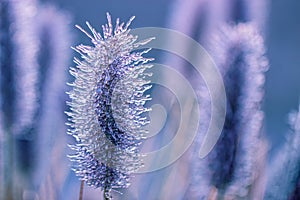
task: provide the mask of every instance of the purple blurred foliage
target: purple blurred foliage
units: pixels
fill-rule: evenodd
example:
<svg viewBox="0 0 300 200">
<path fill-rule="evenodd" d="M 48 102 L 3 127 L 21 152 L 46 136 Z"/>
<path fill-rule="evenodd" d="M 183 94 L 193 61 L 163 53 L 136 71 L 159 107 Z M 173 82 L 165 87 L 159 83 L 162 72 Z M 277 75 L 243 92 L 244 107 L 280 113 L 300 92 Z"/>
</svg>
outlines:
<svg viewBox="0 0 300 200">
<path fill-rule="evenodd" d="M 36 107 L 36 97 L 37 63 L 35 59 L 37 50 L 37 43 L 33 20 L 36 12 L 36 6 L 34 0 L 17 1 L 3 0 L 1 3 L 1 61 L 1 111 L 2 125 L 4 133 L 3 144 L 4 153 L 3 160 L 4 167 L 3 172 L 5 176 L 2 183 L 4 189 L 2 195 L 7 198 L 12 198 L 13 194 L 20 195 L 15 190 L 13 181 L 14 181 L 13 173 L 20 174 L 16 169 L 18 164 L 25 160 L 24 158 L 20 161 L 16 161 L 18 157 L 16 152 L 18 141 L 23 139 L 29 136 Z M 19 184 L 24 184 L 25 177 L 21 176 Z M 27 172 L 28 168 L 21 168 L 22 172 Z"/>
<path fill-rule="evenodd" d="M 266 144 L 263 139 L 261 133 L 263 122 L 263 114 L 261 107 L 264 94 L 263 87 L 265 79 L 264 73 L 268 68 L 268 62 L 265 56 L 265 51 L 263 39 L 254 25 L 250 23 L 240 23 L 236 25 L 224 25 L 220 30 L 215 32 L 214 37 L 211 41 L 209 51 L 219 69 L 224 81 L 227 97 L 227 110 L 224 128 L 222 134 L 213 150 L 205 159 L 196 161 L 198 159 L 194 154 L 194 179 L 187 196 L 194 198 L 208 198 L 213 187 L 216 188 L 220 195 L 230 199 L 243 198 L 249 197 L 258 198 L 263 195 L 263 187 L 260 187 L 261 190 L 251 191 L 258 185 L 262 186 L 262 180 L 258 179 L 260 174 L 262 173 L 264 157 L 266 153 Z M 210 117 L 209 94 L 204 85 L 199 91 L 200 101 L 200 107 L 204 110 L 204 114 L 207 119 L 200 124 L 200 136 L 205 132 L 206 128 L 205 123 L 209 122 Z M 201 137 L 199 137 L 197 143 L 201 145 Z"/>
<path fill-rule="evenodd" d="M 229 5 L 230 5 L 230 8 L 228 12 L 230 14 L 229 17 L 229 23 L 230 21 L 239 22 L 247 22 L 251 21 L 251 23 L 254 23 L 257 28 L 261 31 L 261 34 L 264 34 L 268 17 L 267 17 L 269 13 L 268 7 L 270 2 L 268 1 L 270 0 L 227 0 Z"/>
<path fill-rule="evenodd" d="M 2 93 L 3 83 L 2 81 L 3 77 L 2 73 L 3 69 L 2 65 L 4 65 L 11 60 L 8 59 L 4 59 L 6 47 L 4 45 L 7 41 L 6 39 L 8 35 L 3 33 L 7 32 L 8 27 L 7 26 L 7 17 L 8 15 L 7 6 L 8 5 L 1 1 L 0 6 L 0 14 L 1 18 L 0 25 L 0 72 L 0 88 Z M 5 158 L 4 149 L 5 145 L 4 144 L 4 140 L 5 134 L 4 136 L 3 117 L 3 112 L 1 107 L 0 112 L 0 198 L 3 198 L 4 190 L 6 189 L 3 183 L 4 183 L 5 179 L 4 166 L 5 168 L 4 162 Z M 3 99 L 2 94 L 1 92 L 0 99 L 0 104 L 2 108 L 2 103 Z"/>
<path fill-rule="evenodd" d="M 70 60 L 71 52 L 70 48 L 72 37 L 69 30 L 70 18 L 67 14 L 50 5 L 39 6 L 36 21 L 36 30 L 39 40 L 39 55 L 38 53 L 39 69 L 38 101 L 39 107 L 35 122 L 36 139 L 35 143 L 36 147 L 36 158 L 37 162 L 35 167 L 34 180 L 34 189 L 39 189 L 50 175 L 56 181 L 55 189 L 59 190 L 61 189 L 68 169 L 67 151 L 66 147 L 67 141 L 65 122 L 67 118 L 63 111 L 67 109 L 64 103 L 67 99 L 66 91 L 67 71 Z M 52 154 L 56 151 L 61 151 L 61 154 Z M 60 191 L 56 191 L 58 196 Z"/>
<path fill-rule="evenodd" d="M 25 134 L 29 134 L 28 132 L 32 127 L 33 120 L 38 106 L 37 103 L 37 96 L 38 66 L 37 60 L 36 60 L 38 48 L 38 37 L 35 28 L 35 19 L 37 11 L 37 2 L 34 0 L 15 0 L 10 2 L 10 13 L 13 20 L 10 28 L 14 33 L 11 35 L 13 46 L 12 58 L 13 62 L 13 78 L 15 97 L 15 103 L 13 106 L 14 119 L 13 120 L 13 133 L 17 135 Z"/>
<path fill-rule="evenodd" d="M 300 199 L 300 180 L 298 176 L 297 184 L 295 188 L 294 186 L 294 189 L 291 194 L 289 198 L 289 200 L 296 200 Z M 299 172 L 299 169 L 298 170 Z"/>
<path fill-rule="evenodd" d="M 205 44 L 210 34 L 218 25 L 222 23 L 227 12 L 227 4 L 223 1 L 193 0 L 189 1 L 181 0 L 177 0 L 172 3 L 170 12 L 168 15 L 167 27 L 183 33 L 200 42 Z M 156 172 L 148 173 L 147 176 L 141 175 L 137 177 L 135 185 L 137 188 L 138 198 L 152 199 L 153 194 L 162 199 L 183 199 L 190 179 L 189 176 L 190 175 L 189 167 L 194 161 L 189 159 L 189 155 L 193 153 L 190 149 L 180 159 L 179 161 L 167 167 Z M 160 134 L 156 136 L 152 146 L 157 148 L 163 145 L 162 141 L 169 141 L 172 136 L 177 132 L 180 114 L 180 108 L 175 96 L 158 87 L 154 87 L 152 91 L 155 100 L 166 108 L 168 115 L 166 122 Z M 194 76 L 197 74 L 187 62 L 181 58 L 173 55 L 167 55 L 163 57 L 163 63 L 177 70 L 189 80 L 193 86 L 197 85 L 199 76 Z M 175 87 L 181 83 L 164 73 L 161 77 Z M 191 51 L 191 47 L 186 44 L 182 44 L 181 48 L 188 55 L 192 57 L 198 57 Z M 177 41 L 171 37 L 165 43 L 176 43 Z M 181 169 L 179 174 L 177 169 Z"/>
<path fill-rule="evenodd" d="M 172 9 L 169 15 L 168 28 L 174 29 L 187 35 L 191 37 L 205 47 L 207 46 L 206 44 L 209 40 L 211 34 L 219 25 L 224 23 L 227 18 L 228 18 L 227 13 L 229 5 L 226 1 L 210 0 L 192 0 L 190 1 L 178 0 L 173 3 Z M 166 56 L 165 59 L 165 63 L 171 66 L 179 71 L 186 76 L 196 79 L 193 72 L 182 59 L 174 56 Z M 184 51 L 189 52 L 190 56 L 198 56 L 190 52 L 190 47 L 185 45 L 181 47 Z M 171 37 L 169 43 L 175 42 Z"/>
<path fill-rule="evenodd" d="M 270 162 L 268 166 L 267 177 L 267 188 L 264 200 L 265 199 L 267 200 L 278 199 L 291 199 L 289 200 L 299 199 L 299 185 L 300 181 L 299 177 L 300 173 L 300 120 L 300 105 L 299 107 L 299 111 L 290 113 L 289 118 L 290 131 L 288 132 L 284 146 L 279 150 L 273 161 Z"/>
<path fill-rule="evenodd" d="M 246 22 L 250 21 L 256 25 L 260 31 L 264 31 L 266 21 L 268 0 L 194 0 L 188 1 L 182 0 L 178 0 L 173 3 L 167 24 L 168 28 L 174 29 L 183 33 L 193 38 L 206 48 L 208 48 L 212 33 L 219 29 L 220 26 L 225 23 L 231 23 Z M 186 65 L 183 61 L 173 56 L 166 56 L 166 63 L 182 72 L 189 77 L 193 77 L 193 72 Z M 183 46 L 182 48 L 189 52 L 189 46 Z M 189 53 L 193 56 L 197 56 L 191 52 Z M 173 43 L 177 41 L 169 41 Z"/>
<path fill-rule="evenodd" d="M 226 120 L 223 132 L 214 150 L 202 161 L 197 157 L 199 148 L 210 119 L 210 97 L 203 78 L 199 78 L 189 65 L 180 58 L 173 56 L 167 56 L 165 62 L 185 75 L 189 80 L 199 91 L 200 110 L 204 110 L 201 122 L 197 145 L 194 145 L 195 151 L 189 158 L 193 169 L 190 173 L 193 182 L 186 192 L 185 198 L 195 198 L 206 199 L 211 195 L 211 191 L 216 187 L 220 197 L 226 193 L 227 199 L 254 195 L 247 192 L 250 185 L 256 192 L 256 198 L 263 196 L 263 178 L 258 179 L 258 175 L 264 171 L 264 163 L 267 147 L 265 142 L 261 135 L 261 130 L 263 123 L 263 114 L 261 107 L 263 97 L 264 73 L 268 67 L 268 63 L 265 57 L 264 41 L 261 35 L 266 16 L 266 1 L 235 0 L 217 1 L 198 0 L 188 1 L 179 0 L 174 3 L 170 18 L 169 27 L 184 33 L 196 40 L 207 49 L 219 68 L 224 79 L 227 96 L 227 109 Z M 182 46 L 188 52 L 190 47 Z M 198 56 L 191 52 L 190 56 Z"/>
<path fill-rule="evenodd" d="M 255 25 L 248 23 L 246 24 L 239 24 L 232 28 L 229 28 L 228 33 L 229 41 L 225 63 L 232 61 L 231 65 L 236 69 L 230 69 L 226 72 L 225 85 L 228 95 L 228 113 L 233 115 L 232 120 L 228 123 L 235 127 L 228 128 L 236 131 L 237 135 L 233 174 L 232 179 L 226 192 L 226 196 L 232 196 L 232 198 L 243 198 L 248 197 L 256 199 L 262 198 L 264 190 L 260 182 L 262 177 L 266 152 L 267 148 L 265 139 L 261 133 L 262 130 L 264 114 L 261 107 L 264 95 L 265 72 L 268 70 L 268 61 L 265 55 L 264 41 Z M 226 84 L 227 81 L 232 83 Z M 258 185 L 259 187 L 255 190 Z M 251 193 L 249 197 L 250 190 Z"/>
<path fill-rule="evenodd" d="M 34 194 L 47 171 L 45 168 L 49 167 L 52 160 L 51 154 L 55 137 L 66 138 L 65 133 L 66 129 L 64 124 L 66 117 L 63 113 L 65 106 L 64 102 L 67 97 L 64 93 L 65 89 L 66 75 L 66 71 L 70 55 L 70 48 L 71 40 L 68 28 L 69 20 L 50 6 L 41 8 L 36 0 L 2 0 L 0 3 L 1 14 L 0 31 L 1 35 L 0 39 L 1 71 L 1 113 L 1 132 L 0 157 L 1 169 L 0 176 L 1 180 L 0 185 L 0 198 L 17 199 Z M 65 163 L 60 162 L 62 167 Z M 63 156 L 66 163 L 66 156 Z M 61 145 L 66 145 L 66 141 Z M 39 176 L 35 179 L 34 180 L 34 176 Z"/>
</svg>

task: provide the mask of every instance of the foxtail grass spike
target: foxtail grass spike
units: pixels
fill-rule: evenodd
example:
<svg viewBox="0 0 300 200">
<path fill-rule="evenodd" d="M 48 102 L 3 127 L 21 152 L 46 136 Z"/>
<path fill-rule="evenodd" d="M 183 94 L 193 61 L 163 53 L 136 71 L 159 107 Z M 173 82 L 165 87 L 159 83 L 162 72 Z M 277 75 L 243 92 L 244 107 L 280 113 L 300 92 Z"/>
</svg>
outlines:
<svg viewBox="0 0 300 200">
<path fill-rule="evenodd" d="M 0 27 L 1 35 L 1 87 L 1 115 L 3 131 L 3 145 L 4 149 L 3 158 L 4 181 L 1 181 L 0 185 L 4 188 L 0 195 L 0 198 L 4 198 L 11 199 L 18 195 L 27 183 L 26 177 L 27 177 L 29 159 L 25 156 L 20 156 L 18 151 L 21 143 L 29 137 L 32 128 L 35 112 L 37 108 L 36 83 L 37 85 L 37 65 L 36 56 L 38 44 L 35 29 L 34 22 L 36 11 L 36 0 L 4 0 L 0 2 L 1 8 L 1 29 Z M 15 176 L 20 180 L 14 182 Z M 26 148 L 23 155 L 28 153 Z"/>
<path fill-rule="evenodd" d="M 14 133 L 18 135 L 27 133 L 28 129 L 31 129 L 37 106 L 37 92 L 38 70 L 38 65 L 36 57 L 37 57 L 38 45 L 37 35 L 35 29 L 35 20 L 37 9 L 35 0 L 18 0 L 14 1 L 10 1 L 11 11 L 12 17 L 14 21 L 11 25 L 11 27 L 14 31 L 13 38 L 14 51 L 13 49 L 14 73 L 15 99 L 15 119 L 13 127 Z"/>
<path fill-rule="evenodd" d="M 267 175 L 268 176 L 267 183 L 267 188 L 264 200 L 265 198 L 266 200 L 277 199 L 289 199 L 293 200 L 299 198 L 299 187 L 297 183 L 299 184 L 300 160 L 300 107 L 298 111 L 290 113 L 289 118 L 290 131 L 288 132 L 284 146 L 279 150 L 276 156 L 273 160 L 268 167 L 269 169 Z"/>
<path fill-rule="evenodd" d="M 249 197 L 251 189 L 258 181 L 260 171 L 262 166 L 261 161 L 266 147 L 261 135 L 261 131 L 263 119 L 263 113 L 261 109 L 261 105 L 264 94 L 264 74 L 268 67 L 268 63 L 265 54 L 263 40 L 259 33 L 253 24 L 249 23 L 241 23 L 233 26 L 225 25 L 219 33 L 215 34 L 210 46 L 210 52 L 223 78 L 226 90 L 227 100 L 227 111 L 224 127 L 220 137 L 214 148 L 204 160 L 199 160 L 194 167 L 195 178 L 192 185 L 189 190 L 193 197 L 201 199 L 206 199 L 212 187 L 216 187 L 219 196 L 224 196 L 235 199 Z M 206 111 L 202 112 L 204 116 L 203 123 L 209 123 L 210 117 L 209 94 L 205 87 L 201 87 L 198 94 L 201 98 L 200 106 Z M 200 135 L 205 132 L 206 128 L 203 124 L 200 124 Z M 201 136 L 199 139 L 199 144 L 201 144 Z"/>
<path fill-rule="evenodd" d="M 67 95 L 65 94 L 66 88 L 67 67 L 71 57 L 71 49 L 69 48 L 71 44 L 71 40 L 69 28 L 69 20 L 67 14 L 51 5 L 46 5 L 44 6 L 40 6 L 37 14 L 37 18 L 35 21 L 39 44 L 38 61 L 39 66 L 38 93 L 39 98 L 38 102 L 39 106 L 36 117 L 35 122 L 36 139 L 35 144 L 38 150 L 35 154 L 37 160 L 33 176 L 35 188 L 40 188 L 40 185 L 46 182 L 47 175 L 49 175 L 52 167 L 50 163 L 54 160 L 43 158 L 51 158 L 53 151 L 57 151 L 58 147 L 56 145 L 60 143 L 61 140 L 65 141 L 66 135 L 65 136 L 66 128 L 65 124 L 66 116 L 62 113 L 67 107 L 62 103 L 67 99 Z M 61 166 L 66 165 L 68 160 L 66 159 L 60 163 Z M 60 137 L 60 141 L 56 140 Z"/>
<path fill-rule="evenodd" d="M 150 50 L 140 51 L 135 50 L 139 45 L 137 36 L 131 35 L 129 31 L 129 26 L 133 19 L 132 17 L 126 25 L 117 19 L 115 28 L 113 28 L 111 16 L 107 14 L 108 23 L 102 26 L 103 34 L 98 33 L 88 22 L 87 25 L 91 33 L 78 26 L 79 29 L 91 39 L 93 46 L 79 45 L 73 49 L 81 55 L 81 59 L 75 58 L 74 62 L 78 65 L 70 69 L 70 73 L 76 78 L 70 85 L 73 89 L 68 93 L 72 101 L 68 102 L 71 112 L 66 112 L 69 117 L 69 128 L 68 133 L 72 135 L 76 140 L 77 144 L 70 146 L 76 153 L 69 158 L 74 162 L 74 168 L 76 175 L 88 185 L 101 188 L 104 192 L 105 197 L 109 199 L 112 197 L 110 191 L 117 188 L 125 188 L 129 186 L 129 182 L 130 174 L 138 169 L 142 166 L 142 161 L 139 152 L 139 146 L 143 138 L 144 132 L 141 128 L 148 123 L 145 113 L 150 110 L 144 107 L 145 102 L 151 98 L 143 93 L 150 88 L 149 82 L 143 78 L 148 75 L 144 71 L 152 66 L 146 63 L 153 60 L 142 55 Z"/>
</svg>

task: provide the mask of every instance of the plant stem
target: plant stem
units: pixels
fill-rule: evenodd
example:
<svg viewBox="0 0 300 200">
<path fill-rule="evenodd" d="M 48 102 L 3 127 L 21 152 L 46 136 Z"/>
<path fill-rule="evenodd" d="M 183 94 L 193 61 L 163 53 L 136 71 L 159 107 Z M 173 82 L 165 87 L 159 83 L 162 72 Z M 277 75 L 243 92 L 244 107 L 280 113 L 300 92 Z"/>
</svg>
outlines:
<svg viewBox="0 0 300 200">
<path fill-rule="evenodd" d="M 109 192 L 108 191 L 106 187 L 104 187 L 103 194 L 103 199 L 106 200 L 110 200 L 109 196 L 108 198 L 106 194 Z"/>
<path fill-rule="evenodd" d="M 82 180 L 81 183 L 80 187 L 79 200 L 82 200 L 83 198 L 83 194 L 84 184 L 84 180 Z"/>
<path fill-rule="evenodd" d="M 218 197 L 218 189 L 217 188 L 213 186 L 211 189 L 208 199 L 209 200 L 216 200 Z"/>
</svg>

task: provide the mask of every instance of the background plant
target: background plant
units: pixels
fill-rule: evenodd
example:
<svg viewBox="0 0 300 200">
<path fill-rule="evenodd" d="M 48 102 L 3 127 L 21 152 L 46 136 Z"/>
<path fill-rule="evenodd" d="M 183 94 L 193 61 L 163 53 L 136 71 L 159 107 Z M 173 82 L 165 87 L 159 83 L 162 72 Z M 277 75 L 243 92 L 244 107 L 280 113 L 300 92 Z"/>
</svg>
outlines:
<svg viewBox="0 0 300 200">
<path fill-rule="evenodd" d="M 69 49 L 71 38 L 68 28 L 69 18 L 51 5 L 41 5 L 35 0 L 16 1 L 4 0 L 1 3 L 1 107 L 1 164 L 0 199 L 9 199 L 34 198 L 46 184 L 48 178 L 60 185 L 64 180 L 64 168 L 68 160 L 64 157 L 57 158 L 57 152 L 65 152 L 64 146 L 67 138 L 62 134 L 66 129 L 64 125 L 66 118 L 60 111 L 65 108 L 64 102 L 66 98 L 65 94 L 66 70 L 69 57 Z M 62 166 L 61 171 L 53 176 L 53 166 L 56 162 L 58 168 Z M 56 141 L 57 136 L 61 138 L 60 142 Z M 51 195 L 56 195 L 60 192 L 56 191 Z M 53 157 L 54 151 L 56 155 Z"/>
</svg>

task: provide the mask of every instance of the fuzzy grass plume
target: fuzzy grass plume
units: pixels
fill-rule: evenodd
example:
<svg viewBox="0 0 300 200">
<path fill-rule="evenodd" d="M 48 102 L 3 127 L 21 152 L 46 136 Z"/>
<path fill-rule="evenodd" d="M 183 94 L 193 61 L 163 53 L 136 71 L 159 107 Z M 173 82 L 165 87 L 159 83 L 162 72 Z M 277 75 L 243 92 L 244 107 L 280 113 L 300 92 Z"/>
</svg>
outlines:
<svg viewBox="0 0 300 200">
<path fill-rule="evenodd" d="M 264 74 L 268 67 L 268 62 L 265 56 L 265 50 L 263 40 L 255 26 L 251 23 L 240 23 L 233 26 L 225 25 L 222 30 L 216 34 L 211 46 L 210 53 L 214 58 L 223 78 L 226 90 L 227 98 L 226 118 L 222 133 L 217 143 L 212 151 L 205 159 L 197 161 L 194 167 L 194 171 L 195 175 L 189 191 L 193 198 L 202 199 L 207 199 L 213 188 L 217 189 L 218 197 L 225 197 L 228 199 L 260 199 L 261 194 L 263 189 L 255 190 L 255 186 L 261 184 L 260 176 L 263 163 L 262 160 L 265 154 L 266 145 L 261 135 L 261 131 L 264 117 L 261 107 L 264 94 L 264 82 L 265 78 Z M 201 88 L 199 92 L 202 101 L 200 105 L 204 110 L 203 124 L 200 124 L 200 134 L 205 133 L 205 129 L 204 122 L 209 122 L 210 116 L 209 106 L 205 106 L 209 103 L 209 94 L 206 90 Z M 255 195 L 251 196 L 253 191 L 255 191 Z"/>
<path fill-rule="evenodd" d="M 141 127 L 149 123 L 144 113 L 150 110 L 144 107 L 145 102 L 150 99 L 149 95 L 145 95 L 144 92 L 151 87 L 146 79 L 149 74 L 143 72 L 152 65 L 146 64 L 153 59 L 143 57 L 150 49 L 143 51 L 136 51 L 138 47 L 151 41 L 153 38 L 137 42 L 137 36 L 131 35 L 129 27 L 134 17 L 131 18 L 126 24 L 122 23 L 117 18 L 114 30 L 112 25 L 111 16 L 107 13 L 108 24 L 102 26 L 103 32 L 103 36 L 99 33 L 87 22 L 87 25 L 92 33 L 91 35 L 79 26 L 76 26 L 91 39 L 93 46 L 80 45 L 74 48 L 81 56 L 82 60 L 75 58 L 76 67 L 70 69 L 70 73 L 76 78 L 70 85 L 73 89 L 68 93 L 72 101 L 68 102 L 71 111 L 67 113 L 70 123 L 67 124 L 70 126 L 68 133 L 72 135 L 76 140 L 77 144 L 70 147 L 76 152 L 69 157 L 74 161 L 74 169 L 77 175 L 89 185 L 102 188 L 105 198 L 111 198 L 110 190 L 116 188 L 125 188 L 129 186 L 129 178 L 131 173 L 136 171 L 142 166 L 142 162 L 138 147 L 143 139 L 144 131 Z"/>
<path fill-rule="evenodd" d="M 291 112 L 289 116 L 289 120 L 290 130 L 286 136 L 286 140 L 284 146 L 280 149 L 275 157 L 269 165 L 268 168 L 269 169 L 267 175 L 268 176 L 267 187 L 266 193 L 264 199 L 268 200 L 275 199 L 291 199 L 289 200 L 299 199 L 300 161 L 300 153 L 299 155 L 300 147 L 300 105 L 298 111 Z"/>
</svg>

